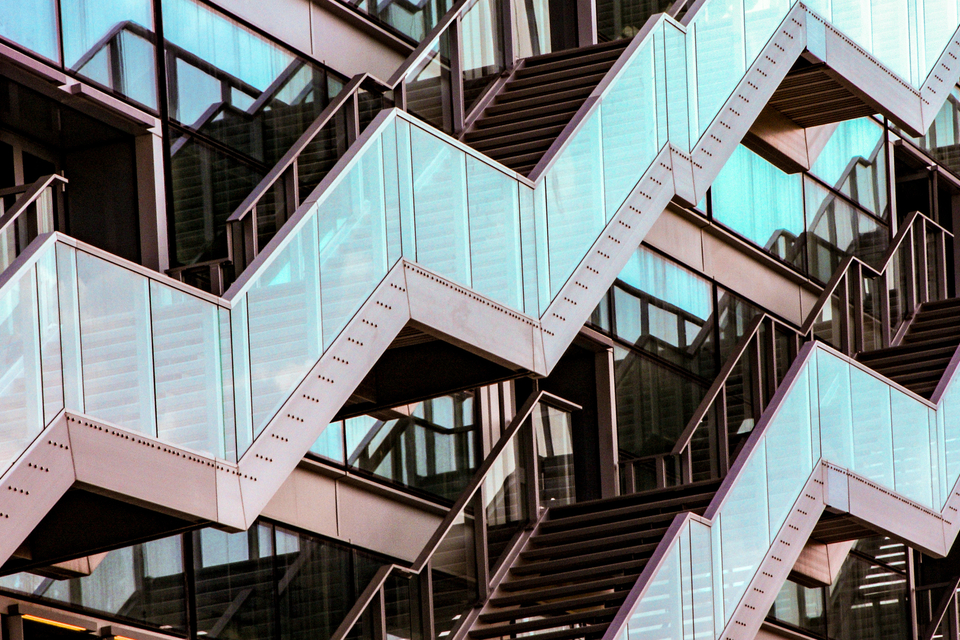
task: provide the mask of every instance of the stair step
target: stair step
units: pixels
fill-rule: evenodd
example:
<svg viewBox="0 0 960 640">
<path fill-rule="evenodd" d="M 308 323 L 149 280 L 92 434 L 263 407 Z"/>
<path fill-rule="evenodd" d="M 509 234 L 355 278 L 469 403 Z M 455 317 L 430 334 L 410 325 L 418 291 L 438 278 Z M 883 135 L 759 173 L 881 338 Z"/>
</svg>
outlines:
<svg viewBox="0 0 960 640">
<path fill-rule="evenodd" d="M 672 514 L 708 504 L 716 491 L 708 492 L 635 504 L 617 508 L 607 508 L 600 513 L 596 510 L 578 515 L 556 518 L 551 518 L 541 523 L 540 531 L 553 531 L 577 526 L 588 523 L 593 524 L 598 522 L 598 516 L 605 520 L 622 519 L 629 517 L 642 518 L 642 514 L 655 515 Z M 577 506 L 583 506 L 583 502 Z"/>
<path fill-rule="evenodd" d="M 617 47 L 581 55 L 575 58 L 569 58 L 555 61 L 529 64 L 531 60 L 537 61 L 535 57 L 526 59 L 523 66 L 516 71 L 514 78 L 523 78 L 557 71 L 581 65 L 591 65 L 598 62 L 607 61 L 614 61 L 622 54 L 625 47 Z"/>
<path fill-rule="evenodd" d="M 546 545 L 541 541 L 535 539 L 537 548 L 523 551 L 519 556 L 526 561 L 532 561 L 558 557 L 574 557 L 584 552 L 588 553 L 604 550 L 608 548 L 618 548 L 622 545 L 663 535 L 667 527 L 647 529 L 639 531 L 632 531 L 634 521 L 630 521 L 630 526 L 625 528 L 630 532 L 625 534 L 602 537 L 590 537 L 586 540 L 564 544 Z M 662 522 L 667 523 L 668 521 L 665 516 Z"/>
<path fill-rule="evenodd" d="M 628 590 L 620 590 L 568 599 L 561 601 L 507 609 L 480 615 L 479 620 L 482 624 L 487 624 L 510 621 L 533 616 L 553 615 L 565 612 L 612 603 L 622 603 L 628 594 Z"/>
<path fill-rule="evenodd" d="M 552 85 L 570 79 L 574 79 L 592 75 L 605 74 L 612 66 L 616 58 L 612 58 L 611 60 L 591 63 L 578 59 L 579 64 L 556 70 L 546 71 L 539 73 L 531 73 L 518 79 L 513 79 L 506 83 L 502 93 L 507 94 L 516 90 L 534 86 Z M 530 71 L 537 70 L 534 66 Z"/>
<path fill-rule="evenodd" d="M 647 559 L 636 559 L 622 562 L 584 569 L 580 569 L 541 576 L 514 579 L 503 582 L 499 587 L 505 591 L 516 591 L 547 586 L 558 586 L 563 583 L 588 578 L 597 578 L 607 575 L 630 572 L 638 573 L 647 564 Z"/>
<path fill-rule="evenodd" d="M 553 629 L 557 627 L 589 622 L 610 621 L 616 614 L 617 608 L 601 609 L 527 621 L 514 624 L 483 627 L 470 631 L 469 637 L 479 639 L 492 638 L 515 635 L 521 633 L 527 633 L 540 630 Z"/>
<path fill-rule="evenodd" d="M 655 549 L 665 530 L 660 530 L 653 536 L 657 539 L 651 543 L 619 548 L 562 559 L 553 558 L 548 560 L 512 567 L 510 571 L 511 575 L 525 576 L 534 575 L 550 575 L 584 567 L 590 567 L 599 568 L 616 560 L 623 561 L 627 558 L 648 557 Z"/>
<path fill-rule="evenodd" d="M 557 98 L 564 92 L 584 88 L 588 89 L 587 96 L 603 78 L 606 73 L 595 73 L 595 74 L 579 76 L 547 85 L 538 85 L 506 91 L 497 97 L 495 101 L 495 106 L 513 104 L 514 102 L 537 97 L 543 100 L 542 96 L 546 95 L 548 101 L 555 101 L 563 98 Z"/>
<path fill-rule="evenodd" d="M 531 602 L 541 602 L 560 598 L 573 597 L 585 594 L 626 587 L 634 584 L 639 575 L 639 571 L 635 573 L 590 581 L 579 581 L 575 584 L 539 589 L 535 591 L 525 591 L 493 598 L 489 601 L 492 606 L 497 607 L 513 606 Z"/>
</svg>

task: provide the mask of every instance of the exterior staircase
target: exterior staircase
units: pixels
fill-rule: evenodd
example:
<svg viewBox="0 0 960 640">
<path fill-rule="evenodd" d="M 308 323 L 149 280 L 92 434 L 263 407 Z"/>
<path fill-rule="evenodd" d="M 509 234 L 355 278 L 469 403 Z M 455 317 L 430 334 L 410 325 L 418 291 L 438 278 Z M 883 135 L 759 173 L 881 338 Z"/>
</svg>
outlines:
<svg viewBox="0 0 960 640">
<path fill-rule="evenodd" d="M 524 59 L 511 78 L 502 88 L 490 106 L 484 110 L 462 137 L 464 142 L 521 174 L 528 175 L 550 147 L 629 44 L 629 38 L 615 42 L 536 56 Z"/>
<path fill-rule="evenodd" d="M 921 396 L 929 399 L 939 383 L 960 343 L 960 299 L 955 298 L 946 300 L 924 303 L 918 310 L 899 345 L 859 354 L 857 360 Z"/>
<path fill-rule="evenodd" d="M 654 552 L 675 516 L 682 512 L 704 513 L 719 486 L 719 482 L 706 482 L 662 490 L 550 508 L 520 553 L 518 560 L 480 614 L 478 622 L 468 634 L 476 640 L 531 634 L 542 640 L 596 639 L 601 637 Z"/>
</svg>

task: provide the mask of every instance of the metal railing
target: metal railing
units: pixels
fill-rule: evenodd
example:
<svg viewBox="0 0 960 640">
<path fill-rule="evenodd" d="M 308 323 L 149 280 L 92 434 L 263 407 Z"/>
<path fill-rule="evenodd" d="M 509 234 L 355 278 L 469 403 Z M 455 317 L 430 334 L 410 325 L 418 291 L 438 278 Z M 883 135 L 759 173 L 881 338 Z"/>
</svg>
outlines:
<svg viewBox="0 0 960 640">
<path fill-rule="evenodd" d="M 411 566 L 392 564 L 381 567 L 353 605 L 330 639 L 341 640 L 357 636 L 384 640 L 389 637 L 387 614 L 390 595 L 397 596 L 397 581 L 408 586 L 411 624 L 420 629 L 419 638 L 435 638 L 440 635 L 451 640 L 460 640 L 470 628 L 480 610 L 475 605 L 486 600 L 503 578 L 541 515 L 537 438 L 533 417 L 541 403 L 568 412 L 579 410 L 579 406 L 544 391 L 534 391 L 519 409 L 468 484 Z M 449 581 L 442 595 L 447 603 L 460 585 L 463 608 L 449 618 L 437 613 L 433 589 L 440 578 Z M 492 551 L 488 533 L 495 526 L 506 526 L 511 540 Z"/>
<path fill-rule="evenodd" d="M 492 92 L 507 60 L 513 61 L 510 32 L 489 36 L 497 43 L 490 66 L 466 71 L 472 85 L 471 91 L 464 92 L 464 52 L 462 44 L 465 20 L 478 30 L 480 22 L 471 18 L 473 11 L 510 12 L 508 0 L 460 0 L 446 14 L 386 83 L 366 73 L 354 76 L 230 216 L 227 220 L 227 258 L 169 269 L 167 274 L 179 280 L 201 285 L 218 295 L 249 266 L 284 222 L 290 218 L 359 136 L 364 127 L 381 108 L 394 106 L 411 113 L 449 134 L 456 135 L 462 132 L 470 105 L 482 106 L 482 97 Z M 497 18 L 495 31 L 509 30 L 509 20 Z M 318 162 L 318 154 L 326 158 Z"/>
<path fill-rule="evenodd" d="M 33 183 L 0 190 L 0 272 L 5 271 L 37 236 L 53 231 L 58 220 L 57 210 L 60 205 L 59 194 L 69 181 L 62 176 L 53 174 L 42 177 Z"/>
<path fill-rule="evenodd" d="M 804 342 L 816 339 L 829 343 L 848 356 L 897 344 L 918 307 L 923 303 L 948 297 L 946 269 L 947 239 L 954 235 L 920 212 L 912 212 L 904 221 L 877 268 L 853 256 L 846 257 L 829 281 L 799 330 L 765 313 L 754 318 L 728 357 L 671 450 L 666 453 L 620 460 L 627 492 L 635 485 L 639 468 L 653 466 L 659 487 L 725 477 L 740 447 L 773 397 L 787 370 Z"/>
</svg>

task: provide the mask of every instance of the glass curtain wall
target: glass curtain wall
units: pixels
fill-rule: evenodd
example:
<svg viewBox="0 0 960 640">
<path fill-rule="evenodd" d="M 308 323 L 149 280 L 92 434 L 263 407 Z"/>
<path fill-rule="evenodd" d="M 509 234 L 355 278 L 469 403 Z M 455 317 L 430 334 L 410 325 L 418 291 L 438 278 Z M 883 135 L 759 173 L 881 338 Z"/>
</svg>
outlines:
<svg viewBox="0 0 960 640">
<path fill-rule="evenodd" d="M 592 322 L 595 327 L 610 334 L 618 345 L 614 350 L 618 438 L 622 468 L 633 466 L 637 474 L 635 491 L 656 487 L 655 458 L 669 452 L 686 426 L 726 358 L 739 341 L 750 322 L 761 311 L 740 298 L 644 247 L 640 247 L 594 313 Z M 746 382 L 739 387 L 741 396 L 749 392 L 749 371 L 743 371 Z M 752 428 L 752 416 L 740 398 L 748 430 Z M 666 479 L 670 485 L 679 481 L 678 476 Z M 622 478 L 622 491 L 627 492 L 628 483 Z"/>
<path fill-rule="evenodd" d="M 918 138 L 910 136 L 898 129 L 898 134 L 913 142 L 941 164 L 945 166 L 955 174 L 960 175 L 960 88 L 954 86 L 941 109 L 936 116 L 925 135 Z"/>
<path fill-rule="evenodd" d="M 843 564 L 834 583 L 828 587 L 809 588 L 790 581 L 785 583 L 768 615 L 768 619 L 778 624 L 832 640 L 896 640 L 911 637 L 909 591 L 905 545 L 887 538 L 881 536 L 858 540 Z"/>
<path fill-rule="evenodd" d="M 851 254 L 872 265 L 877 265 L 890 245 L 889 215 L 884 127 L 870 118 L 841 122 L 808 173 L 787 174 L 743 146 L 739 146 L 711 186 L 710 213 L 713 219 L 787 263 L 823 282 L 828 281 L 841 261 Z"/>
<path fill-rule="evenodd" d="M 156 42 L 152 0 L 0 0 L 0 37 L 28 50 L 61 68 L 112 92 L 119 94 L 155 111 L 159 108 L 156 75 Z"/>
<path fill-rule="evenodd" d="M 477 470 L 480 445 L 479 417 L 474 392 L 461 392 L 336 422 L 329 425 L 311 449 L 312 454 L 386 481 L 451 501 L 455 500 Z"/>
<path fill-rule="evenodd" d="M 261 521 L 245 532 L 230 535 L 210 528 L 109 552 L 90 576 L 59 581 L 26 573 L 0 577 L 0 590 L 10 595 L 52 604 L 181 636 L 239 640 L 329 638 L 379 567 L 392 560 Z"/>
<path fill-rule="evenodd" d="M 170 152 L 173 187 L 175 258 L 179 265 L 224 258 L 227 254 L 225 221 L 342 88 L 346 79 L 283 48 L 195 0 L 162 0 L 169 113 L 171 123 Z M 339 147 L 346 147 L 345 133 L 333 131 L 324 136 L 313 163 L 326 166 L 336 162 Z M 265 202 L 258 220 L 261 243 L 265 244 L 283 221 L 270 219 L 268 213 L 278 209 Z"/>
</svg>

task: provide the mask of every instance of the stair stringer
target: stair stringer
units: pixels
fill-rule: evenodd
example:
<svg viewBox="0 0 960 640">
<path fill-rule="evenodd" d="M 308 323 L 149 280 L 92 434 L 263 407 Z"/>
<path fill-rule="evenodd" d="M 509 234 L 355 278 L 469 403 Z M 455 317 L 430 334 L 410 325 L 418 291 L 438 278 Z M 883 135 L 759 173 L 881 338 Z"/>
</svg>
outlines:
<svg viewBox="0 0 960 640">
<path fill-rule="evenodd" d="M 667 637 L 683 638 L 685 625 L 703 624 L 706 619 L 712 636 L 724 640 L 750 640 L 754 638 L 824 510 L 847 515 L 868 528 L 891 537 L 934 557 L 945 557 L 951 550 L 960 529 L 960 476 L 944 497 L 940 513 L 824 457 L 820 453 L 783 522 L 760 557 L 743 593 L 727 617 L 723 616 L 723 566 L 715 550 L 722 545 L 720 523 L 724 506 L 741 480 L 749 484 L 751 480 L 745 478 L 747 465 L 757 456 L 770 454 L 765 438 L 773 422 L 785 405 L 789 393 L 799 381 L 806 385 L 805 367 L 816 366 L 814 357 L 818 351 L 862 370 L 868 369 L 817 341 L 804 346 L 703 517 L 688 513 L 677 516 L 605 634 L 602 640 L 625 640 L 636 632 L 631 626 L 659 624 L 662 632 L 671 631 Z M 702 589 L 705 580 L 711 583 L 709 612 L 693 609 L 681 594 L 679 584 L 670 583 L 672 576 L 658 575 L 668 554 L 681 544 L 680 558 L 689 557 L 691 540 L 689 530 L 693 523 L 708 530 L 713 545 L 712 574 L 709 578 L 699 577 Z M 650 603 L 657 613 L 644 610 L 644 598 L 653 591 L 674 587 L 676 600 L 673 604 Z M 919 397 L 893 382 L 884 380 L 894 391 L 907 394 L 927 410 L 942 410 L 942 401 L 935 404 Z M 939 459 L 932 463 L 935 469 L 944 469 L 945 461 Z M 916 430 L 921 433 L 930 428 L 926 421 Z M 958 367 L 952 366 L 946 374 L 952 378 Z M 951 364 L 960 364 L 959 349 Z M 820 429 L 821 416 L 810 429 Z M 819 401 L 815 397 L 810 402 L 819 408 Z"/>
<path fill-rule="evenodd" d="M 800 2 L 796 2 L 689 154 L 668 142 L 669 159 L 662 152 L 651 165 L 664 171 L 646 173 L 541 316 L 548 370 L 554 366 L 598 302 L 632 254 L 631 246 L 637 246 L 657 218 L 642 218 L 636 228 L 637 216 L 649 211 L 662 211 L 661 203 L 676 198 L 692 206 L 704 199 L 706 192 L 799 57 L 806 52 L 825 62 L 831 75 L 900 126 L 918 135 L 929 127 L 960 74 L 960 27 L 956 30 L 919 92 L 887 69 L 872 56 Z M 661 15 L 650 19 L 561 135 L 547 155 L 557 156 L 565 141 L 573 135 L 609 88 L 609 83 L 649 33 L 671 19 Z M 539 181 L 551 165 L 547 160 L 530 177 Z"/>
</svg>

